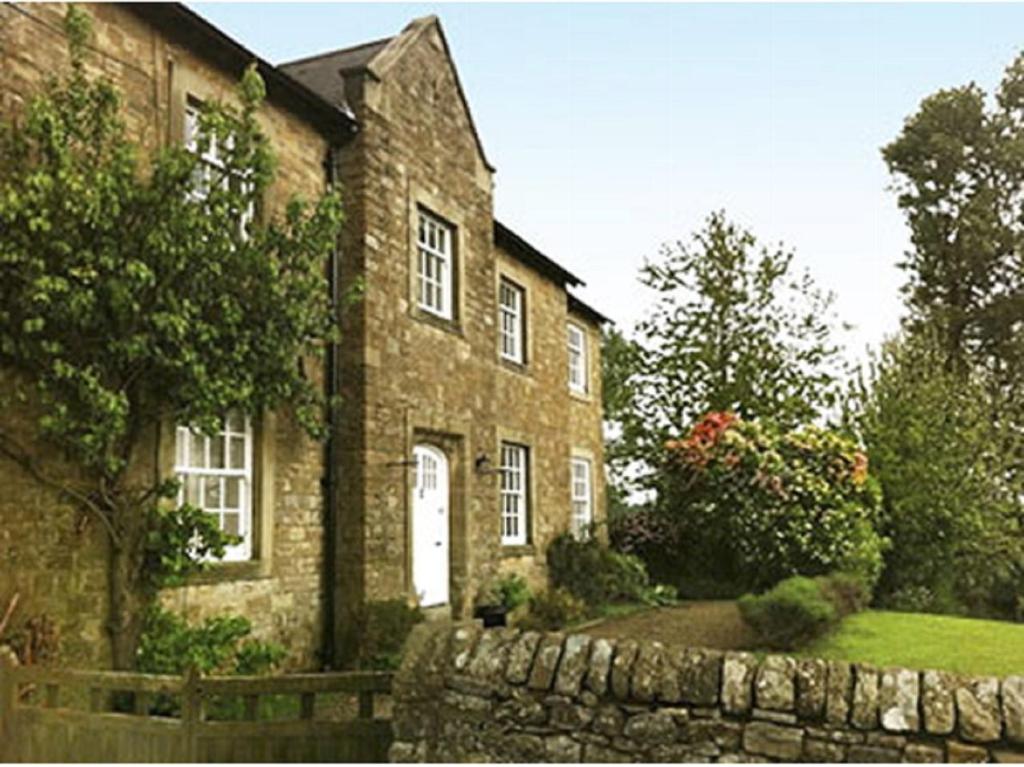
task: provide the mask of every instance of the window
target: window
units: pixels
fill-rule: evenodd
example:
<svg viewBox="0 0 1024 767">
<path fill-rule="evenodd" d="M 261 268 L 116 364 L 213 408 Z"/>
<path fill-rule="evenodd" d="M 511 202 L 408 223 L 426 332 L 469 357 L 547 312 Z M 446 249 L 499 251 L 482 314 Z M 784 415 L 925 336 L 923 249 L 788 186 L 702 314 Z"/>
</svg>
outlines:
<svg viewBox="0 0 1024 767">
<path fill-rule="evenodd" d="M 527 449 L 522 446 L 504 443 L 501 447 L 501 491 L 500 495 L 501 513 L 501 541 L 503 545 L 523 545 L 527 543 L 528 461 Z"/>
<path fill-rule="evenodd" d="M 225 171 L 225 156 L 233 147 L 232 136 L 223 141 L 213 136 L 206 146 L 202 146 L 201 116 L 203 103 L 190 97 L 185 107 L 185 146 L 191 152 L 199 155 L 201 162 L 195 170 L 192 179 L 191 199 L 199 201 L 206 199 L 214 185 L 219 183 L 224 190 L 231 182 L 231 178 Z M 255 204 L 251 200 L 240 218 L 243 236 L 255 216 Z M 249 192 L 248 183 L 244 178 L 240 180 L 242 193 Z"/>
<path fill-rule="evenodd" d="M 524 290 L 507 280 L 501 279 L 499 289 L 499 329 L 501 344 L 501 358 L 522 364 L 525 360 L 524 347 L 524 330 L 525 326 L 524 305 Z"/>
<path fill-rule="evenodd" d="M 589 460 L 574 457 L 571 462 L 571 496 L 572 512 L 570 529 L 574 537 L 580 540 L 585 539 L 589 534 L 592 517 L 591 476 L 591 465 Z"/>
<path fill-rule="evenodd" d="M 580 326 L 570 323 L 568 327 L 569 380 L 570 390 L 584 394 L 588 391 L 587 378 L 587 345 L 585 331 Z"/>
<path fill-rule="evenodd" d="M 418 219 L 418 265 L 419 307 L 423 310 L 444 319 L 452 319 L 453 289 L 453 228 L 445 223 L 421 210 Z"/>
<path fill-rule="evenodd" d="M 242 537 L 241 543 L 228 547 L 224 559 L 230 561 L 249 560 L 252 554 L 253 524 L 253 430 L 249 420 L 236 412 L 226 417 L 217 433 L 210 437 L 184 426 L 177 426 L 175 444 L 175 472 L 181 484 L 178 499 L 179 504 L 188 503 L 216 516 L 223 532 Z"/>
</svg>

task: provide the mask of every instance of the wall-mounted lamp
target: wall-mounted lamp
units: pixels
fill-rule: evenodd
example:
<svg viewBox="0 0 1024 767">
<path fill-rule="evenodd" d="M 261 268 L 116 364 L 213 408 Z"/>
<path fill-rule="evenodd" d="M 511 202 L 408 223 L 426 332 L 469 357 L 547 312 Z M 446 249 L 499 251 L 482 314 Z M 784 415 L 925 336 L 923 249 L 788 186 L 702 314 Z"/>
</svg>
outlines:
<svg viewBox="0 0 1024 767">
<path fill-rule="evenodd" d="M 485 453 L 481 453 L 475 458 L 474 466 L 477 474 L 486 475 L 500 474 L 504 472 L 504 469 L 500 468 L 493 468 L 490 457 Z"/>
</svg>

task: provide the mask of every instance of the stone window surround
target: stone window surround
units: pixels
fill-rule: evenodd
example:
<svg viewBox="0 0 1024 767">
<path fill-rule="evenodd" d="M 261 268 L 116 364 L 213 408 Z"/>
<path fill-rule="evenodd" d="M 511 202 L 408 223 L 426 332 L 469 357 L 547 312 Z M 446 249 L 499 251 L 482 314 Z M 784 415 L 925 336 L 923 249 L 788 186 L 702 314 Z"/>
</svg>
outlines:
<svg viewBox="0 0 1024 767">
<path fill-rule="evenodd" d="M 189 584 L 268 578 L 272 573 L 275 494 L 274 486 L 275 464 L 274 438 L 276 417 L 273 413 L 265 413 L 261 417 L 252 419 L 253 439 L 252 518 L 251 559 L 244 561 L 222 561 L 213 563 L 205 570 L 190 577 Z M 167 421 L 160 428 L 157 440 L 158 460 L 158 479 L 163 479 L 174 475 L 176 437 L 177 424 Z"/>
<path fill-rule="evenodd" d="M 437 195 L 411 181 L 407 200 L 408 252 L 408 302 L 410 315 L 417 320 L 462 335 L 462 320 L 465 304 L 466 227 L 462 218 L 455 206 L 448 204 Z M 421 210 L 451 227 L 452 253 L 451 278 L 452 282 L 451 309 L 451 319 L 446 319 L 419 307 L 419 285 L 418 262 L 419 254 L 418 237 L 419 215 Z"/>
<path fill-rule="evenodd" d="M 501 338 L 499 328 L 495 329 L 495 357 L 501 369 L 523 376 L 532 376 L 534 367 L 532 362 L 537 359 L 534 340 L 538 333 L 530 330 L 536 327 L 534 321 L 535 295 L 531 287 L 533 275 L 532 271 L 504 256 L 501 251 L 494 248 L 496 266 L 494 279 L 495 311 L 499 311 L 498 297 L 502 280 L 506 280 L 523 291 L 523 363 L 518 363 L 504 357 L 501 352 Z"/>
<path fill-rule="evenodd" d="M 175 436 L 175 462 L 174 473 L 181 483 L 176 503 L 182 504 L 190 494 L 188 488 L 191 480 L 196 480 L 192 492 L 198 492 L 203 501 L 188 499 L 195 505 L 220 518 L 222 530 L 225 516 L 237 517 L 238 534 L 242 539 L 241 543 L 227 547 L 222 562 L 250 561 L 252 552 L 254 499 L 253 495 L 254 477 L 253 443 L 255 434 L 252 419 L 237 413 L 233 419 L 229 413 L 218 433 L 211 437 L 193 431 L 182 425 L 177 426 Z M 219 484 L 216 506 L 212 506 L 207 496 L 208 484 L 211 480 Z M 242 441 L 241 462 L 237 465 L 233 447 L 240 437 Z M 212 446 L 216 442 L 221 442 L 220 466 L 216 466 Z M 229 483 L 235 486 L 235 504 L 229 504 Z M 201 456 L 198 461 L 194 459 L 197 447 Z"/>
<path fill-rule="evenodd" d="M 203 572 L 191 576 L 189 584 L 267 578 L 272 575 L 274 514 L 274 432 L 275 416 L 269 413 L 253 420 L 253 477 L 252 546 L 251 557 L 248 561 L 220 562 L 213 564 Z M 167 144 L 184 142 L 186 130 L 186 112 L 189 102 L 219 100 L 226 103 L 237 103 L 233 85 L 228 79 L 219 85 L 185 66 L 178 59 L 172 58 L 167 61 L 170 94 L 167 129 Z M 160 428 L 158 438 L 158 472 L 161 477 L 172 476 L 175 456 L 175 440 L 176 424 L 168 423 Z"/>
<path fill-rule="evenodd" d="M 582 332 L 584 341 L 584 367 L 583 371 L 585 388 L 581 391 L 567 382 L 567 388 L 571 398 L 589 403 L 593 401 L 594 361 L 596 356 L 594 340 L 589 323 L 573 314 L 568 314 L 566 322 L 566 368 L 568 368 L 568 328 L 571 324 Z"/>
<path fill-rule="evenodd" d="M 504 274 L 499 274 L 498 287 L 498 335 L 499 357 L 503 363 L 508 363 L 515 369 L 525 368 L 530 358 L 527 353 L 528 347 L 529 328 L 528 317 L 529 305 L 526 286 Z M 503 288 L 510 289 L 518 295 L 517 319 L 519 338 L 519 359 L 506 355 L 503 342 L 502 326 L 504 305 L 501 300 L 501 292 Z"/>
<path fill-rule="evenodd" d="M 580 448 L 572 448 L 570 455 L 570 494 L 569 531 L 572 532 L 576 521 L 574 506 L 577 500 L 575 493 L 575 484 L 574 465 L 578 462 L 582 462 L 587 468 L 587 498 L 589 516 L 587 525 L 593 525 L 595 518 L 595 488 L 594 484 L 595 476 L 593 452 Z"/>
<path fill-rule="evenodd" d="M 433 315 L 443 320 L 452 320 L 454 312 L 453 300 L 454 276 L 454 227 L 419 205 L 417 227 L 417 308 L 421 311 Z"/>
<path fill-rule="evenodd" d="M 526 544 L 503 544 L 501 540 L 501 495 L 500 480 L 495 482 L 492 508 L 495 522 L 493 530 L 501 558 L 512 558 L 536 555 L 536 523 L 542 513 L 538 505 L 537 478 L 536 464 L 537 458 L 534 441 L 529 433 L 502 427 L 498 427 L 494 451 L 496 468 L 500 461 L 501 447 L 504 442 L 525 447 L 527 459 L 526 495 L 527 501 L 526 528 Z"/>
<path fill-rule="evenodd" d="M 517 546 L 526 545 L 529 541 L 529 530 L 530 504 L 529 485 L 531 473 L 530 448 L 524 445 L 503 441 L 500 448 L 500 491 L 501 541 L 503 546 Z M 506 529 L 506 522 L 516 530 L 510 534 Z M 514 501 L 514 510 L 510 512 L 506 505 L 512 506 Z M 513 479 L 518 480 L 513 487 Z M 507 463 L 506 454 L 510 457 Z"/>
</svg>

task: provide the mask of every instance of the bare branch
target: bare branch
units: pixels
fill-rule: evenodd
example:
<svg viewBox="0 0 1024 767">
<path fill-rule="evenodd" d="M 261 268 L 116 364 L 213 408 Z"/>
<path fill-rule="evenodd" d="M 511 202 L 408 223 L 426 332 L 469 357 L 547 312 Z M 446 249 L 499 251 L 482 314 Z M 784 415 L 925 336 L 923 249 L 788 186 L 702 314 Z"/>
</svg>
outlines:
<svg viewBox="0 0 1024 767">
<path fill-rule="evenodd" d="M 120 537 L 115 530 L 110 519 L 96 503 L 85 493 L 65 483 L 51 477 L 44 472 L 30 453 L 15 442 L 10 436 L 0 432 L 0 455 L 7 458 L 17 465 L 39 483 L 57 492 L 70 498 L 100 521 L 104 526 L 113 544 L 118 547 L 121 542 Z"/>
</svg>

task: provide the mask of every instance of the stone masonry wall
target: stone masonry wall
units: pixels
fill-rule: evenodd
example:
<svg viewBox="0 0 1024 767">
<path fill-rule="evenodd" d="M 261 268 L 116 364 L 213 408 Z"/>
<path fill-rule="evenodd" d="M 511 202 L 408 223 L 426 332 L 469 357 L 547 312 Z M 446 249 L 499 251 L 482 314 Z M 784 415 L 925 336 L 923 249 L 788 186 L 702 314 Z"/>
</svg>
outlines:
<svg viewBox="0 0 1024 767">
<path fill-rule="evenodd" d="M 644 762 L 901 762 L 1019 762 L 1024 760 L 1024 677 L 959 677 L 946 673 L 772 656 L 760 660 L 750 654 L 665 646 L 651 641 L 593 639 L 584 635 L 541 634 L 510 629 L 483 631 L 475 623 L 453 626 L 422 626 L 412 635 L 395 686 L 393 761 Z"/>
<path fill-rule="evenodd" d="M 216 566 L 196 584 L 164 593 L 165 603 L 194 617 L 226 613 L 247 615 L 261 637 L 287 642 L 291 667 L 313 668 L 321 639 L 322 565 L 322 446 L 305 435 L 290 416 L 282 414 L 264 424 L 259 455 L 274 457 L 257 467 L 269 481 L 273 502 L 264 522 L 272 527 L 259 545 L 258 562 Z M 110 663 L 104 627 L 106 616 L 106 550 L 103 532 L 9 463 L 0 460 L 0 611 L 14 592 L 22 595 L 15 625 L 33 615 L 46 614 L 55 621 L 61 633 L 61 663 L 79 666 L 104 666 Z M 127 125 L 141 152 L 153 149 L 170 140 L 179 140 L 185 97 L 231 99 L 242 71 L 233 72 L 173 42 L 169 37 L 121 4 L 86 4 L 94 29 L 86 66 L 111 78 L 123 95 Z M 19 114 L 45 79 L 67 66 L 66 42 L 62 32 L 65 4 L 5 4 L 0 4 L 0 119 Z M 278 176 L 266 200 L 268 211 L 278 212 L 293 193 L 315 199 L 327 183 L 322 165 L 328 141 L 303 118 L 268 101 L 258 116 L 278 158 Z M 30 445 L 29 409 L 0 411 L 0 428 Z M 69 471 L 48 452 L 41 456 L 50 473 Z"/>
<path fill-rule="evenodd" d="M 498 277 L 510 280 L 524 290 L 526 319 L 525 363 L 521 365 L 499 359 L 495 350 L 496 384 L 494 399 L 498 407 L 497 427 L 499 440 L 508 439 L 529 447 L 532 473 L 528 545 L 522 546 L 502 546 L 482 557 L 478 582 L 512 571 L 526 578 L 535 590 L 547 586 L 545 553 L 553 538 L 569 529 L 571 520 L 571 494 L 570 459 L 575 456 L 587 459 L 591 466 L 592 510 L 596 521 L 604 521 L 603 442 L 601 427 L 600 371 L 599 367 L 600 329 L 577 316 L 571 319 L 588 334 L 588 391 L 585 396 L 571 392 L 568 385 L 567 306 L 565 287 L 525 265 L 500 249 L 496 249 Z M 478 523 L 486 543 L 493 547 L 498 538 L 496 515 L 486 511 Z"/>
<path fill-rule="evenodd" d="M 467 618 L 478 590 L 499 573 L 518 571 L 537 585 L 544 583 L 544 553 L 551 538 L 569 526 L 571 451 L 592 458 L 595 517 L 604 512 L 598 327 L 577 318 L 590 334 L 591 396 L 574 399 L 568 391 L 567 296 L 564 286 L 494 246 L 492 175 L 478 147 L 438 20 L 429 17 L 412 22 L 374 61 L 373 74 L 345 71 L 346 96 L 360 123 L 360 132 L 341 152 L 339 175 L 343 182 L 348 215 L 342 248 L 343 274 L 364 280 L 363 300 L 347 311 L 341 378 L 347 408 L 338 447 L 345 508 L 338 518 L 336 618 L 342 656 L 348 656 L 354 637 L 346 639 L 363 602 L 414 597 L 412 517 L 413 449 L 426 443 L 443 451 L 450 462 L 450 613 Z M 416 213 L 421 207 L 451 223 L 455 234 L 455 310 L 453 320 L 440 320 L 419 310 L 416 289 Z M 522 444 L 530 450 L 530 537 L 526 546 L 501 545 L 498 465 L 502 440 Z M 499 281 L 503 275 L 527 290 L 527 364 L 512 365 L 500 359 L 497 322 Z M 488 458 L 490 470 L 476 469 L 481 457 Z"/>
</svg>

